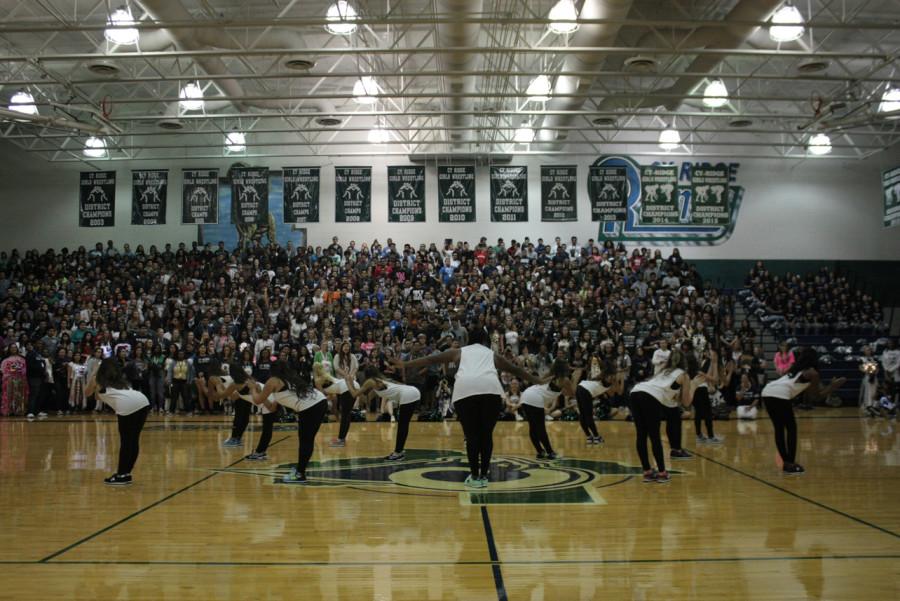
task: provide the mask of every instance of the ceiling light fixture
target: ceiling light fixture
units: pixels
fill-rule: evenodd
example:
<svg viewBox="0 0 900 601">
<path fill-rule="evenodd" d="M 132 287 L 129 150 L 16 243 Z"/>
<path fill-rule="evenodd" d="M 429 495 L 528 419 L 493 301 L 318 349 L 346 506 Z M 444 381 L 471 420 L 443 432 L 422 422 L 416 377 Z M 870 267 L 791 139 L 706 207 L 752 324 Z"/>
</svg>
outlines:
<svg viewBox="0 0 900 601">
<path fill-rule="evenodd" d="M 378 96 L 380 89 L 374 77 L 368 76 L 363 76 L 358 79 L 354 85 L 353 92 L 354 100 L 359 104 L 372 104 L 376 102 L 376 96 Z"/>
<path fill-rule="evenodd" d="M 549 28 L 553 33 L 562 34 L 569 34 L 574 32 L 580 27 L 577 22 L 578 14 L 573 0 L 559 0 L 551 9 L 548 14 L 548 18 L 551 22 Z"/>
<path fill-rule="evenodd" d="M 123 28 L 121 27 L 136 24 L 130 10 L 127 6 L 123 6 L 111 13 L 107 21 L 107 25 L 114 28 L 105 29 L 104 32 L 105 37 L 108 41 L 117 45 L 136 45 L 140 36 L 138 28 Z"/>
<path fill-rule="evenodd" d="M 728 90 L 724 83 L 720 80 L 714 80 L 707 85 L 704 92 L 703 103 L 706 106 L 712 108 L 718 108 L 724 106 L 728 101 Z"/>
<path fill-rule="evenodd" d="M 243 152 L 246 148 L 246 136 L 243 132 L 237 131 L 233 131 L 226 134 L 225 141 L 227 151 L 234 153 Z"/>
<path fill-rule="evenodd" d="M 179 93 L 179 104 L 182 110 L 187 111 L 195 111 L 202 110 L 204 106 L 204 99 L 203 91 L 198 82 L 189 82 L 183 86 Z"/>
<path fill-rule="evenodd" d="M 527 144 L 532 143 L 535 137 L 535 132 L 530 126 L 526 126 L 515 129 L 513 140 L 517 143 Z"/>
<path fill-rule="evenodd" d="M 681 140 L 680 133 L 674 127 L 663 130 L 660 134 L 658 143 L 660 148 L 667 151 L 676 150 L 681 144 Z"/>
<path fill-rule="evenodd" d="M 900 88 L 888 88 L 884 93 L 878 108 L 879 112 L 892 112 L 900 110 Z"/>
<path fill-rule="evenodd" d="M 37 107 L 34 103 L 34 99 L 32 95 L 25 91 L 19 91 L 12 95 L 8 108 L 9 110 L 29 115 L 37 115 L 38 111 Z"/>
<path fill-rule="evenodd" d="M 91 136 L 85 142 L 85 146 L 83 150 L 84 155 L 91 158 L 103 158 L 107 156 L 107 146 L 104 139 Z"/>
<path fill-rule="evenodd" d="M 829 154 L 832 150 L 832 145 L 829 135 L 822 133 L 818 133 L 811 137 L 808 144 L 808 149 L 809 153 L 819 156 Z"/>
<path fill-rule="evenodd" d="M 378 124 L 368 131 L 368 141 L 373 144 L 386 144 L 389 140 L 389 132 Z"/>
<path fill-rule="evenodd" d="M 339 0 L 327 9 L 326 19 L 330 22 L 324 26 L 328 32 L 337 35 L 351 35 L 357 30 L 357 24 L 352 22 L 358 20 L 358 13 L 349 2 L 343 0 Z"/>
<path fill-rule="evenodd" d="M 803 17 L 798 9 L 790 4 L 784 5 L 775 12 L 771 20 L 772 24 L 769 28 L 769 35 L 772 40 L 778 42 L 788 42 L 796 40 L 802 36 L 805 29 L 803 25 L 804 21 Z"/>
<path fill-rule="evenodd" d="M 534 78 L 529 84 L 526 90 L 526 94 L 529 98 L 530 101 L 541 102 L 549 101 L 552 93 L 552 86 L 549 77 L 542 74 Z"/>
</svg>

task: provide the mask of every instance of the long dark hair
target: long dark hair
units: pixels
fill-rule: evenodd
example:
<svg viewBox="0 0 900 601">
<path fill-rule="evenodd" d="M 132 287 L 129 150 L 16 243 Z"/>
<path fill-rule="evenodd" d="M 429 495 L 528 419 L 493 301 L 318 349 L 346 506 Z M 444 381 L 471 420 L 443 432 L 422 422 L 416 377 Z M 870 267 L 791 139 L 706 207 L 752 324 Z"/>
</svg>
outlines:
<svg viewBox="0 0 900 601">
<path fill-rule="evenodd" d="M 818 361 L 819 357 L 817 351 L 811 347 L 801 347 L 795 350 L 795 362 L 791 367 L 788 373 L 792 377 L 808 369 L 818 369 Z"/>
<path fill-rule="evenodd" d="M 242 365 L 236 362 L 232 362 L 234 363 L 229 364 L 229 374 L 235 383 L 239 385 L 243 385 L 247 381 L 249 377 L 245 371 Z"/>
<path fill-rule="evenodd" d="M 131 388 L 128 380 L 123 373 L 122 367 L 117 359 L 113 358 L 108 358 L 103 360 L 98 368 L 96 376 L 96 382 L 100 388 L 129 389 Z"/>
<path fill-rule="evenodd" d="M 479 325 L 475 325 L 468 330 L 468 344 L 484 344 L 488 338 L 487 333 L 484 327 Z"/>
<path fill-rule="evenodd" d="M 308 378 L 304 378 L 288 365 L 286 361 L 280 360 L 271 363 L 270 377 L 277 377 L 283 381 L 287 389 L 292 391 L 301 396 L 307 394 L 312 388 L 312 383 Z"/>
</svg>

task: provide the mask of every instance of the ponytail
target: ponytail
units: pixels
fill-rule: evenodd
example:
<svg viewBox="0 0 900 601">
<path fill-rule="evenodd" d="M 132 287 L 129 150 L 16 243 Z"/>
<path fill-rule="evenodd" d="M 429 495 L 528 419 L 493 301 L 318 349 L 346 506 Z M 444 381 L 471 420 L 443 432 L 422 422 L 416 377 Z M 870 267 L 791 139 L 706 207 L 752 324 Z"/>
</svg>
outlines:
<svg viewBox="0 0 900 601">
<path fill-rule="evenodd" d="M 271 364 L 271 368 L 270 377 L 276 377 L 282 380 L 287 388 L 297 394 L 302 396 L 307 394 L 312 388 L 312 384 L 308 378 L 304 378 L 289 366 L 286 361 L 279 360 Z"/>
</svg>

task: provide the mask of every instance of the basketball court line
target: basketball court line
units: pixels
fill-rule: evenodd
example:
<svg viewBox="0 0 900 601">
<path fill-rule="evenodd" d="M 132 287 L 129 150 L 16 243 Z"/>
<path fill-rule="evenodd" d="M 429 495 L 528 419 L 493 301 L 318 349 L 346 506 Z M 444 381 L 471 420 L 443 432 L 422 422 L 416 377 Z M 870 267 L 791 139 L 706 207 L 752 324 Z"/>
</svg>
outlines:
<svg viewBox="0 0 900 601">
<path fill-rule="evenodd" d="M 709 457 L 694 450 L 694 455 L 712 463 L 756 481 L 774 489 L 841 516 L 894 537 L 900 539 L 900 534 L 837 509 L 825 504 L 809 498 L 737 468 Z"/>
<path fill-rule="evenodd" d="M 37 561 L 37 563 L 46 563 L 63 554 L 99 536 L 161 504 L 221 473 L 217 471 L 210 474 L 162 498 L 147 506 L 142 508 L 107 526 Z M 275 445 L 291 437 L 286 436 L 271 443 L 270 447 Z M 225 467 L 231 467 L 243 461 L 246 457 L 242 457 Z"/>
<path fill-rule="evenodd" d="M 491 561 L 493 576 L 498 597 L 498 601 L 508 601 L 508 598 L 502 576 L 501 565 L 494 538 L 487 507 L 481 505 L 481 514 L 486 538 L 488 546 L 489 556 Z"/>
</svg>

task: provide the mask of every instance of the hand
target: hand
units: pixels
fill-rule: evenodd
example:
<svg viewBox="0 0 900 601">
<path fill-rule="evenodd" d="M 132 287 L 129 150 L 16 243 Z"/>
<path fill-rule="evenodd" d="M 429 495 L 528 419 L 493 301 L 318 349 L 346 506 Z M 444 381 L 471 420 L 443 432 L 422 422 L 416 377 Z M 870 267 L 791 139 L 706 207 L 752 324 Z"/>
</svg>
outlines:
<svg viewBox="0 0 900 601">
<path fill-rule="evenodd" d="M 833 378 L 828 386 L 833 390 L 839 388 L 847 382 L 847 378 L 843 377 Z"/>
</svg>

